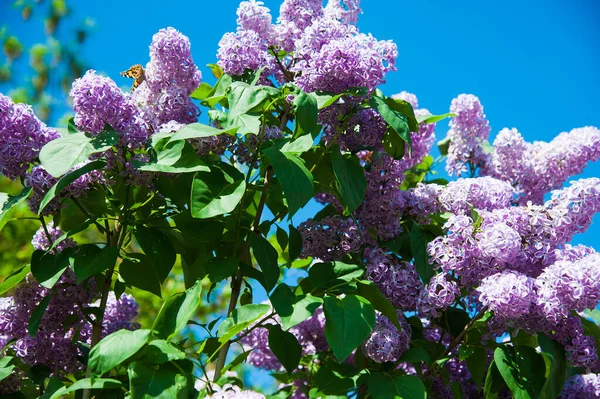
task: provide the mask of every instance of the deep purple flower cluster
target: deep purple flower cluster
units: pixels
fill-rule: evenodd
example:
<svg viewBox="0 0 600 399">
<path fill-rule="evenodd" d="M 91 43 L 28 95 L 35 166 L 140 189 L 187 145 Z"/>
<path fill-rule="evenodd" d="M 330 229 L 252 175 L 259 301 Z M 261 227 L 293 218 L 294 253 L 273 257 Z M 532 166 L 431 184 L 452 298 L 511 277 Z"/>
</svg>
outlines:
<svg viewBox="0 0 600 399">
<path fill-rule="evenodd" d="M 585 399 L 600 398 L 600 376 L 597 374 L 589 373 L 587 374 L 577 374 L 570 377 L 566 383 L 563 391 L 561 394 L 560 399 Z"/>
<path fill-rule="evenodd" d="M 538 204 L 543 202 L 544 195 L 554 189 L 560 188 L 570 177 L 581 173 L 588 163 L 600 159 L 600 130 L 594 127 L 575 128 L 568 133 L 564 132 L 549 142 L 537 142 L 531 143 L 525 142 L 520 133 L 515 129 L 502 129 L 494 141 L 494 150 L 489 163 L 482 173 L 504 180 L 514 185 L 520 196 L 520 203 L 525 204 L 528 200 Z"/>
<path fill-rule="evenodd" d="M 362 345 L 362 349 L 366 356 L 379 363 L 392 362 L 397 361 L 400 357 L 409 347 L 411 335 L 411 329 L 402 312 L 398 310 L 398 320 L 402 329 L 400 332 L 387 317 L 380 313 L 376 314 L 376 323 L 372 332 Z"/>
<path fill-rule="evenodd" d="M 145 73 L 146 79 L 134 92 L 132 96 L 133 101 L 139 107 L 141 118 L 157 132 L 161 125 L 173 120 L 185 124 L 195 122 L 199 114 L 199 108 L 190 100 L 190 95 L 200 84 L 202 75 L 192 59 L 190 42 L 188 38 L 173 28 L 162 29 L 154 35 L 150 47 L 150 60 L 146 67 Z"/>
<path fill-rule="evenodd" d="M 16 289 L 12 297 L 2 298 L 0 308 L 0 343 L 4 344 L 11 340 L 16 340 L 11 346 L 19 358 L 29 365 L 44 364 L 54 373 L 59 374 L 71 373 L 81 369 L 82 365 L 77 358 L 81 355 L 77 345 L 77 341 L 89 342 L 91 335 L 91 326 L 86 320 L 85 312 L 97 295 L 93 279 L 80 284 L 71 269 L 67 269 L 52 289 L 45 288 L 35 281 L 32 276 L 28 276 L 27 282 Z M 134 329 L 139 326 L 131 321 L 137 314 L 137 305 L 131 296 L 124 295 L 117 301 L 113 297 L 106 309 L 103 325 L 103 336 L 122 328 Z M 50 296 L 51 298 L 42 318 L 36 336 L 31 336 L 28 330 L 29 322 L 32 313 L 43 299 Z M 40 250 L 48 250 L 51 243 L 44 230 L 40 229 L 35 235 L 32 241 L 34 248 Z M 56 254 L 76 244 L 67 238 L 56 245 L 53 250 Z M 51 240 L 55 241 L 64 233 L 49 223 L 48 230 Z"/>
<path fill-rule="evenodd" d="M 301 224 L 298 229 L 302 236 L 303 244 L 302 255 L 305 257 L 311 257 L 326 261 L 340 260 L 346 254 L 358 251 L 363 243 L 363 239 L 362 234 L 359 228 L 352 219 L 344 219 L 338 216 L 334 216 L 325 218 L 320 221 L 316 221 L 309 219 Z"/>
<path fill-rule="evenodd" d="M 366 278 L 376 283 L 380 290 L 395 307 L 407 311 L 412 311 L 416 310 L 418 297 L 423 285 L 413 264 L 406 262 L 399 262 L 393 255 L 387 254 L 380 248 L 368 248 L 365 250 L 366 266 Z"/>
<path fill-rule="evenodd" d="M 121 141 L 130 148 L 139 148 L 144 145 L 150 134 L 148 126 L 141 117 L 141 113 L 130 96 L 122 91 L 112 79 L 98 75 L 94 70 L 88 70 L 84 76 L 75 80 L 69 93 L 73 101 L 73 108 L 75 112 L 75 123 L 80 130 L 93 134 L 97 134 L 104 129 L 106 123 L 119 133 Z"/>
<path fill-rule="evenodd" d="M 450 140 L 450 144 L 448 150 L 446 169 L 449 174 L 459 176 L 469 170 L 469 167 L 473 170 L 478 167 L 483 167 L 488 163 L 490 158 L 483 145 L 487 141 L 490 131 L 489 124 L 484 113 L 483 108 L 479 100 L 476 96 L 468 94 L 462 94 L 452 100 L 450 112 L 457 115 L 450 120 L 450 129 L 447 136 Z"/>
<path fill-rule="evenodd" d="M 324 332 L 325 318 L 322 309 L 318 309 L 312 316 L 301 323 L 291 328 L 289 332 L 296 336 L 302 348 L 302 355 L 311 355 L 320 352 L 326 351 L 328 347 L 325 339 Z M 248 334 L 243 337 L 240 341 L 243 345 L 253 349 L 248 358 L 249 363 L 261 369 L 276 371 L 284 368 L 268 346 L 268 330 L 265 328 L 255 328 Z M 277 315 L 275 321 L 270 324 L 280 323 Z"/>
<path fill-rule="evenodd" d="M 58 131 L 48 127 L 34 115 L 31 106 L 19 103 L 15 104 L 11 98 L 0 94 L 0 174 L 12 179 L 16 179 L 24 175 L 38 156 L 40 150 L 47 143 L 59 137 Z"/>
</svg>

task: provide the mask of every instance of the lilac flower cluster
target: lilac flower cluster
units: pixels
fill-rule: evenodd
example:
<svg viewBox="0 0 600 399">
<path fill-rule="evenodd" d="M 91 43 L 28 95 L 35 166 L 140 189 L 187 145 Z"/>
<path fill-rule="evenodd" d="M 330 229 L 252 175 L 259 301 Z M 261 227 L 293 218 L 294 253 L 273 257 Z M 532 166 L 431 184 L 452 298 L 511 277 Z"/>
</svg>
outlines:
<svg viewBox="0 0 600 399">
<path fill-rule="evenodd" d="M 289 330 L 298 340 L 302 348 L 302 355 L 312 355 L 318 352 L 326 351 L 328 347 L 324 334 L 325 318 L 322 309 L 318 309 L 312 316 Z M 248 358 L 248 362 L 258 368 L 265 370 L 271 370 L 276 371 L 282 369 L 282 365 L 268 346 L 268 330 L 265 328 L 255 328 L 248 334 L 243 337 L 240 341 L 243 345 L 253 349 Z M 279 324 L 281 322 L 276 315 L 275 322 Z"/>
<path fill-rule="evenodd" d="M 200 84 L 202 75 L 192 59 L 190 42 L 188 38 L 173 28 L 162 29 L 154 35 L 150 47 L 150 61 L 146 66 L 145 75 L 146 79 L 133 93 L 132 100 L 138 107 L 141 118 L 157 132 L 160 126 L 173 120 L 185 124 L 195 122 L 199 114 L 199 108 L 190 100 L 190 95 Z"/>
<path fill-rule="evenodd" d="M 43 288 L 30 274 L 27 278 L 27 282 L 16 289 L 12 297 L 2 299 L 0 309 L 0 340 L 2 344 L 15 340 L 10 346 L 21 360 L 30 365 L 44 364 L 55 374 L 67 374 L 81 369 L 82 365 L 78 359 L 80 353 L 76 341 L 90 342 L 91 334 L 91 326 L 86 320 L 85 312 L 97 295 L 93 280 L 80 284 L 71 269 L 67 269 L 51 289 Z M 133 329 L 139 326 L 131 321 L 137 314 L 137 305 L 131 296 L 123 295 L 118 301 L 113 298 L 107 307 L 103 324 L 103 336 L 122 328 Z M 32 312 L 36 309 L 42 300 L 51 297 L 41 319 L 37 333 L 33 336 L 29 335 L 28 327 Z M 35 235 L 32 241 L 34 248 L 40 250 L 49 250 L 50 242 L 44 230 L 40 229 Z M 76 245 L 71 239 L 67 238 L 56 245 L 53 251 L 57 253 Z M 64 233 L 49 223 L 48 232 L 53 242 Z"/>
<path fill-rule="evenodd" d="M 563 391 L 560 396 L 560 399 L 583 399 L 600 398 L 600 376 L 597 374 L 589 373 L 587 374 L 577 374 L 570 377 L 566 383 Z"/>
<path fill-rule="evenodd" d="M 421 292 L 418 302 L 418 310 L 421 315 L 437 317 L 446 309 L 455 302 L 456 298 L 460 296 L 460 291 L 456 282 L 457 281 L 450 280 L 445 273 L 439 273 L 432 277 L 428 284 L 424 288 Z"/>
<path fill-rule="evenodd" d="M 117 87 L 116 83 L 110 78 L 97 75 L 94 70 L 88 70 L 84 76 L 75 80 L 69 93 L 73 101 L 73 108 L 75 112 L 75 123 L 80 130 L 93 134 L 97 134 L 104 129 L 106 123 L 119 133 L 121 142 L 131 148 L 140 148 L 144 145 L 150 134 L 150 130 L 142 118 L 140 111 L 130 96 Z"/>
<path fill-rule="evenodd" d="M 468 166 L 473 170 L 478 167 L 484 167 L 489 161 L 490 156 L 485 150 L 483 144 L 487 141 L 490 131 L 489 124 L 484 113 L 483 108 L 478 97 L 468 94 L 462 94 L 452 100 L 450 112 L 457 115 L 450 120 L 450 129 L 447 136 L 450 140 L 450 144 L 448 150 L 446 169 L 449 175 L 455 175 L 459 176 L 468 171 Z"/>
<path fill-rule="evenodd" d="M 483 279 L 478 289 L 480 294 L 479 299 L 483 305 L 487 307 L 494 312 L 495 316 L 506 319 L 515 319 L 520 317 L 529 312 L 531 305 L 535 300 L 535 279 L 514 271 L 505 271 L 487 277 Z"/>
<path fill-rule="evenodd" d="M 503 129 L 497 136 L 493 144 L 494 150 L 489 163 L 482 173 L 507 181 L 514 186 L 519 194 L 521 204 L 531 201 L 538 204 L 543 202 L 544 195 L 554 189 L 560 188 L 570 177 L 581 173 L 588 163 L 600 159 L 600 130 L 594 127 L 575 128 L 568 133 L 564 132 L 548 143 L 544 142 L 527 143 L 516 129 Z"/>
<path fill-rule="evenodd" d="M 395 307 L 407 311 L 412 311 L 416 310 L 418 297 L 423 287 L 422 283 L 413 264 L 406 262 L 400 262 L 392 255 L 387 254 L 380 248 L 367 248 L 365 251 L 366 265 L 366 278 L 376 283 L 380 290 Z"/>
<path fill-rule="evenodd" d="M 372 332 L 362 345 L 362 349 L 366 356 L 379 363 L 390 362 L 397 361 L 400 357 L 409 347 L 411 335 L 411 329 L 402 312 L 398 310 L 398 320 L 402 329 L 400 332 L 387 317 L 380 313 L 376 314 L 376 323 Z"/>
<path fill-rule="evenodd" d="M 215 391 L 212 395 L 208 396 L 208 398 L 217 399 L 265 399 L 265 396 L 261 394 L 254 391 L 248 390 L 243 390 L 239 387 L 235 385 L 230 384 L 226 384 L 222 387 L 219 387 L 213 384 L 211 385 Z"/>
<path fill-rule="evenodd" d="M 298 229 L 302 236 L 303 244 L 302 255 L 305 257 L 311 257 L 326 261 L 340 260 L 345 254 L 357 252 L 363 243 L 362 233 L 359 228 L 352 219 L 344 219 L 339 216 L 327 217 L 320 221 L 316 221 L 309 219 L 301 224 Z"/>
<path fill-rule="evenodd" d="M 0 174 L 12 179 L 16 179 L 24 175 L 36 160 L 41 149 L 45 144 L 59 137 L 58 133 L 55 129 L 49 128 L 34 115 L 31 106 L 19 103 L 15 104 L 11 98 L 0 94 Z"/>
</svg>

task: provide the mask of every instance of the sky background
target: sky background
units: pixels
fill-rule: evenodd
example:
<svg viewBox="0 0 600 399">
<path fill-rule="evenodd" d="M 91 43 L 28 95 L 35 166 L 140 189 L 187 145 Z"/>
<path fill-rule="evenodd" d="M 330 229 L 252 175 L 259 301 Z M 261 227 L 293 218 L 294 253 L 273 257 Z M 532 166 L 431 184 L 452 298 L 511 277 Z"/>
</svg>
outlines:
<svg viewBox="0 0 600 399">
<path fill-rule="evenodd" d="M 460 93 L 472 93 L 480 97 L 492 129 L 491 142 L 498 131 L 505 127 L 516 127 L 528 141 L 540 140 L 548 141 L 561 132 L 588 125 L 600 126 L 600 2 L 594 0 L 462 1 L 425 0 L 419 1 L 363 0 L 358 26 L 363 33 L 372 33 L 377 39 L 393 40 L 399 47 L 398 72 L 390 73 L 382 90 L 389 95 L 405 90 L 415 93 L 419 99 L 419 105 L 437 114 L 448 112 L 450 101 Z M 145 0 L 136 8 L 121 1 L 108 0 L 104 1 L 72 1 L 73 21 L 78 22 L 90 16 L 95 22 L 82 57 L 95 69 L 111 77 L 126 89 L 131 82 L 118 74 L 135 63 L 145 64 L 149 59 L 148 48 L 153 34 L 161 28 L 172 26 L 190 37 L 194 61 L 202 70 L 205 80 L 211 83 L 215 80 L 205 65 L 216 61 L 218 43 L 223 34 L 236 29 L 236 9 L 239 2 L 234 0 L 207 1 Z M 43 38 L 38 25 L 15 23 L 19 13 L 9 8 L 13 1 L 0 0 L 0 25 L 10 24 L 12 33 L 32 43 Z M 576 238 L 575 243 L 596 244 L 600 235 L 600 217 L 596 217 L 593 226 L 587 233 Z M 281 1 L 269 0 L 264 2 L 276 20 Z M 589 165 L 583 176 L 600 176 L 600 163 Z M 438 139 L 444 138 L 448 122 L 442 121 L 437 128 Z"/>
</svg>

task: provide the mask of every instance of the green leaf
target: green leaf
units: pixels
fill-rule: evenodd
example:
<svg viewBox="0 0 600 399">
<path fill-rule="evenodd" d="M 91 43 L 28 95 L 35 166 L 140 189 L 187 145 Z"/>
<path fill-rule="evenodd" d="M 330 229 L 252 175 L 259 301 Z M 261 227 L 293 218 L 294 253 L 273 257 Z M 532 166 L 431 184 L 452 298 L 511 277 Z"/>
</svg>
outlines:
<svg viewBox="0 0 600 399">
<path fill-rule="evenodd" d="M 367 88 L 363 87 L 354 87 L 356 88 L 351 88 L 341 93 L 336 94 L 329 92 L 318 91 L 309 94 L 316 99 L 318 108 L 320 110 L 330 106 L 337 102 L 341 97 L 348 96 L 357 96 L 361 97 L 366 96 L 368 92 Z"/>
<path fill-rule="evenodd" d="M 135 168 L 139 170 L 151 172 L 178 173 L 208 172 L 210 169 L 197 155 L 193 147 L 188 143 L 184 141 L 174 141 L 169 143 L 163 147 L 154 148 L 157 152 L 157 161 L 148 163 L 137 160 L 131 161 Z"/>
<path fill-rule="evenodd" d="M 294 94 L 294 98 L 292 102 L 294 109 L 295 119 L 296 119 L 294 136 L 299 137 L 305 134 L 311 134 L 317 129 L 318 108 L 317 101 L 314 96 L 310 95 L 298 88 Z"/>
<path fill-rule="evenodd" d="M 408 144 L 410 153 L 411 142 L 410 131 L 417 131 L 418 127 L 415 122 L 412 130 L 409 126 L 409 117 L 398 110 L 399 109 L 405 108 L 403 103 L 400 103 L 401 100 L 396 101 L 392 99 L 386 99 L 381 90 L 376 90 L 371 98 L 371 106 L 375 108 L 390 127 L 384 135 L 383 142 L 384 150 L 395 159 L 400 159 L 404 154 L 404 143 Z M 396 103 L 402 105 L 396 106 Z M 412 111 L 412 106 L 409 110 Z M 412 115 L 414 119 L 414 112 Z"/>
<path fill-rule="evenodd" d="M 4 280 L 0 285 L 0 295 L 2 295 L 10 290 L 22 281 L 27 275 L 30 271 L 30 265 L 26 265 L 13 273 L 4 279 Z"/>
<path fill-rule="evenodd" d="M 451 113 L 448 113 L 439 115 L 434 115 L 428 114 L 419 116 L 416 118 L 418 123 L 422 123 L 431 124 L 436 123 L 446 118 L 456 116 L 456 114 Z"/>
<path fill-rule="evenodd" d="M 176 254 L 171 240 L 164 235 L 159 229 L 146 227 L 138 225 L 135 228 L 135 237 L 140 247 L 155 266 L 161 283 L 167 278 L 176 260 Z"/>
<path fill-rule="evenodd" d="M 32 312 L 28 324 L 28 332 L 30 336 L 35 337 L 37 334 L 41 320 L 47 308 L 52 297 L 53 293 L 51 292 L 44 297 L 35 308 Z"/>
<path fill-rule="evenodd" d="M 416 269 L 419 275 L 426 285 L 435 274 L 432 265 L 429 264 L 429 256 L 427 252 L 427 244 L 433 239 L 432 234 L 424 230 L 413 221 L 413 226 L 410 232 L 410 237 L 411 249 L 414 259 Z"/>
<path fill-rule="evenodd" d="M 209 279 L 211 283 L 215 284 L 229 277 L 233 276 L 236 272 L 238 268 L 239 264 L 239 260 L 236 258 L 229 258 L 215 257 L 209 259 L 205 262 L 201 264 L 207 274 Z"/>
<path fill-rule="evenodd" d="M 92 348 L 89 354 L 88 366 L 89 366 L 92 376 L 101 376 L 124 362 L 139 351 L 148 341 L 151 334 L 151 330 L 143 329 L 132 331 L 122 329 L 105 337 Z"/>
<path fill-rule="evenodd" d="M 343 201 L 349 212 L 354 212 L 362 203 L 364 199 L 367 184 L 364 172 L 359 160 L 355 155 L 348 157 L 343 157 L 338 146 L 336 145 L 332 147 L 332 165 L 336 180 L 339 185 Z"/>
<path fill-rule="evenodd" d="M 498 399 L 502 390 L 505 385 L 502 377 L 497 367 L 496 363 L 493 359 L 487 371 L 484 386 L 484 395 L 485 399 Z"/>
<path fill-rule="evenodd" d="M 465 327 L 471 320 L 467 312 L 461 309 L 450 307 L 443 312 L 441 320 L 441 325 L 445 328 L 450 330 L 448 331 L 452 337 L 456 337 L 463 331 Z"/>
<path fill-rule="evenodd" d="M 12 364 L 15 357 L 11 356 L 3 356 L 0 360 L 0 382 L 9 376 L 10 376 L 15 368 L 15 365 Z"/>
<path fill-rule="evenodd" d="M 106 160 L 95 160 L 71 172 L 59 179 L 57 183 L 49 190 L 41 201 L 38 213 L 41 214 L 45 208 L 56 196 L 60 195 L 60 192 L 80 177 L 94 170 L 98 170 L 103 169 L 106 165 Z"/>
<path fill-rule="evenodd" d="M 315 288 L 328 288 L 349 282 L 356 278 L 360 278 L 364 274 L 364 270 L 360 265 L 348 264 L 341 262 L 333 262 L 331 263 L 315 263 L 309 270 L 309 277 Z"/>
<path fill-rule="evenodd" d="M 543 334 L 538 334 L 538 342 L 547 361 L 546 364 L 546 380 L 539 398 L 555 398 L 559 396 L 562 391 L 567 378 L 568 363 L 564 347 L 559 343 L 547 337 Z"/>
<path fill-rule="evenodd" d="M 396 160 L 403 159 L 405 152 L 405 142 L 395 131 L 391 130 L 387 130 L 384 134 L 382 141 L 382 145 L 386 153 Z"/>
<path fill-rule="evenodd" d="M 60 388 L 53 393 L 50 399 L 57 399 L 65 397 L 66 394 L 79 390 L 89 389 L 96 390 L 103 390 L 118 389 L 122 387 L 122 383 L 118 380 L 105 378 L 85 378 L 77 381 L 68 387 L 64 387 Z"/>
<path fill-rule="evenodd" d="M 270 300 L 275 310 L 280 317 L 283 328 L 287 330 L 311 317 L 318 307 L 322 306 L 323 299 L 309 294 L 299 297 L 295 295 L 287 284 L 281 282 L 270 295 Z"/>
<path fill-rule="evenodd" d="M 289 258 L 291 262 L 296 259 L 301 255 L 302 247 L 302 237 L 298 230 L 293 226 L 289 224 Z"/>
<path fill-rule="evenodd" d="M 181 360 L 186 358 L 186 353 L 175 346 L 171 343 L 167 341 L 163 340 L 154 340 L 149 343 L 146 347 L 144 351 L 144 359 L 147 359 L 150 364 L 156 365 L 165 363 L 170 361 L 177 360 Z"/>
<path fill-rule="evenodd" d="M 69 258 L 73 252 L 73 248 L 67 248 L 57 255 L 39 250 L 33 252 L 31 260 L 31 272 L 38 282 L 44 287 L 49 289 L 53 287 L 69 265 Z"/>
<path fill-rule="evenodd" d="M 202 301 L 201 293 L 202 289 L 201 281 L 197 281 L 193 286 L 182 293 L 175 294 L 167 299 L 157 315 L 152 328 L 156 337 L 164 339 L 171 339 L 186 326 L 188 321 L 194 314 L 198 306 Z"/>
<path fill-rule="evenodd" d="M 494 359 L 499 372 L 510 389 L 515 399 L 530 399 L 537 398 L 543 387 L 545 382 L 546 365 L 542 356 L 533 348 L 526 346 L 522 346 L 515 348 L 507 346 L 499 346 L 494 353 Z"/>
<path fill-rule="evenodd" d="M 296 337 L 292 333 L 282 330 L 280 326 L 276 324 L 270 324 L 268 327 L 269 332 L 268 341 L 269 347 L 273 353 L 285 368 L 290 376 L 298 366 L 302 356 L 302 349 Z"/>
<path fill-rule="evenodd" d="M 179 369 L 169 363 L 162 365 L 158 368 L 138 362 L 134 362 L 128 367 L 128 372 L 130 383 L 130 389 L 131 399 L 188 399 L 193 389 L 190 379 L 185 375 L 181 373 Z"/>
<path fill-rule="evenodd" d="M 446 156 L 448 153 L 449 146 L 451 142 L 451 141 L 450 137 L 447 137 L 443 139 L 439 141 L 438 141 L 437 145 L 439 149 L 442 156 Z"/>
<path fill-rule="evenodd" d="M 118 247 L 108 247 L 100 248 L 93 244 L 86 244 L 79 248 L 74 258 L 73 269 L 78 280 L 81 281 L 96 274 L 101 273 L 115 265 L 119 252 Z"/>
<path fill-rule="evenodd" d="M 328 360 L 320 367 L 319 367 L 315 377 L 315 381 L 320 393 L 328 395 L 341 395 L 345 398 L 346 393 L 358 385 L 358 381 L 359 375 L 355 367 L 349 364 L 338 364 L 332 360 Z"/>
<path fill-rule="evenodd" d="M 226 342 L 249 326 L 264 315 L 271 309 L 269 305 L 263 304 L 248 304 L 250 305 L 245 305 L 238 308 L 232 312 L 231 316 L 224 320 L 218 328 L 219 342 L 224 343 Z"/>
<path fill-rule="evenodd" d="M 343 298 L 338 298 L 331 296 L 326 296 L 324 300 L 324 311 L 326 319 L 325 332 L 325 336 L 328 343 L 339 362 L 343 362 L 371 333 L 375 324 L 375 311 L 372 305 L 365 299 L 359 296 L 352 295 L 348 295 Z"/>
<path fill-rule="evenodd" d="M 196 138 L 201 138 L 221 135 L 222 134 L 235 135 L 237 128 L 229 129 L 228 130 L 215 128 L 204 124 L 198 123 L 192 123 L 185 126 L 176 132 L 170 137 L 169 142 L 172 142 L 180 140 L 186 140 Z"/>
<path fill-rule="evenodd" d="M 312 135 L 306 134 L 292 141 L 288 142 L 281 147 L 280 151 L 284 153 L 302 153 L 310 150 L 314 143 L 314 139 Z"/>
<path fill-rule="evenodd" d="M 424 385 L 418 377 L 405 375 L 394 375 L 385 373 L 376 372 L 369 374 L 368 381 L 368 393 L 375 399 L 423 399 L 427 398 L 427 393 Z"/>
<path fill-rule="evenodd" d="M 209 172 L 197 172 L 194 177 L 192 184 L 191 203 L 191 212 L 193 217 L 201 219 L 205 219 L 216 216 L 231 213 L 236 207 L 243 197 L 246 187 L 244 176 L 234 168 L 230 167 L 225 170 L 214 168 Z"/>
<path fill-rule="evenodd" d="M 207 98 L 213 90 L 213 87 L 209 84 L 205 82 L 202 82 L 199 87 L 194 90 L 190 95 L 191 98 L 199 100 L 203 100 Z"/>
<path fill-rule="evenodd" d="M 487 363 L 487 353 L 484 347 L 468 347 L 470 352 L 466 358 L 466 363 L 469 371 L 475 383 L 478 387 L 482 387 L 486 371 Z M 465 351 L 467 347 L 466 345 L 462 345 L 458 353 Z"/>
<path fill-rule="evenodd" d="M 249 236 L 250 245 L 254 256 L 264 275 L 265 288 L 267 292 L 270 292 L 275 285 L 276 285 L 280 275 L 280 271 L 277 259 L 278 259 L 278 254 L 274 247 L 263 237 L 260 235 L 251 233 Z"/>
<path fill-rule="evenodd" d="M 395 308 L 381 292 L 377 286 L 373 281 L 366 280 L 362 280 L 357 283 L 358 289 L 358 293 L 372 304 L 374 308 L 380 312 L 391 321 L 400 332 L 403 328 L 399 323 L 398 318 L 398 314 Z"/>
<path fill-rule="evenodd" d="M 242 135 L 249 133 L 257 134 L 260 128 L 260 114 L 265 104 L 270 97 L 279 95 L 279 90 L 272 87 L 264 86 L 252 86 L 246 83 L 237 81 L 231 84 L 228 96 L 229 112 L 223 126 L 227 129 L 239 128 L 238 133 Z"/>
<path fill-rule="evenodd" d="M 154 264 L 144 254 L 134 254 L 128 254 L 128 258 L 124 259 L 119 268 L 120 275 L 126 283 L 126 284 L 152 293 L 161 298 L 161 282 L 158 271 L 155 268 Z"/>
<path fill-rule="evenodd" d="M 274 145 L 263 150 L 273 166 L 276 176 L 282 187 L 288 204 L 290 218 L 312 198 L 314 189 L 313 176 L 304 165 L 301 159 L 296 155 L 282 152 Z"/>
<path fill-rule="evenodd" d="M 46 171 L 55 177 L 59 177 L 66 173 L 76 165 L 82 162 L 87 161 L 90 155 L 106 151 L 115 145 L 120 135 L 110 127 L 106 128 L 95 136 L 89 136 L 84 133 L 76 133 L 48 142 L 41 150 L 39 156 L 40 160 Z"/>
<path fill-rule="evenodd" d="M 0 212 L 0 231 L 10 219 L 15 208 L 21 203 L 26 200 L 32 191 L 32 187 L 24 187 L 19 194 L 13 196 L 6 193 L 0 193 L 0 203 L 1 207 Z"/>
</svg>

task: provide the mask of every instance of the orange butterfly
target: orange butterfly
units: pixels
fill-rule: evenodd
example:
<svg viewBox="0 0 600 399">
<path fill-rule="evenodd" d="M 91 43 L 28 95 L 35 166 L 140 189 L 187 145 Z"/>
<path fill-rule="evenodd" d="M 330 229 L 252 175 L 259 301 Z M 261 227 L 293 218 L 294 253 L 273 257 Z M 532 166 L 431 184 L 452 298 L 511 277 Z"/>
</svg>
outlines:
<svg viewBox="0 0 600 399">
<path fill-rule="evenodd" d="M 131 90 L 133 92 L 145 79 L 145 74 L 144 69 L 141 64 L 135 64 L 125 71 L 120 73 L 120 75 L 129 78 L 133 78 L 134 80 Z"/>
</svg>

